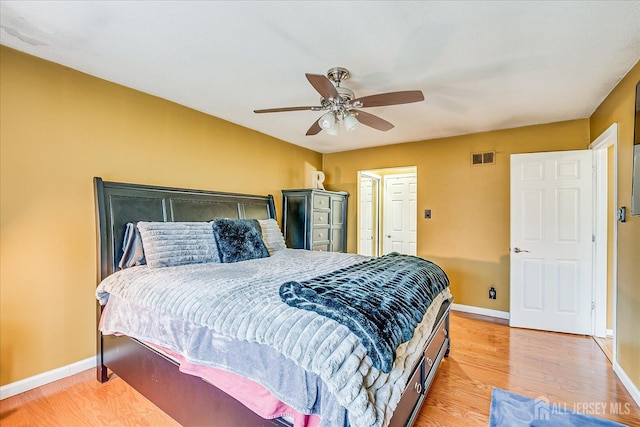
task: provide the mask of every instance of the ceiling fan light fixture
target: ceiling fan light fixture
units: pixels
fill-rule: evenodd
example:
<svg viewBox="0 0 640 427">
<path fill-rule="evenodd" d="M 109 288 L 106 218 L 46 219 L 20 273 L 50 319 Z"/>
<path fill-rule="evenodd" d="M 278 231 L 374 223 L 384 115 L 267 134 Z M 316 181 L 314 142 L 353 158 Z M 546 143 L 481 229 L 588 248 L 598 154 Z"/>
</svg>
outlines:
<svg viewBox="0 0 640 427">
<path fill-rule="evenodd" d="M 319 120 L 318 119 L 318 123 L 322 129 L 327 130 L 336 127 L 336 119 L 333 113 L 334 112 L 328 112 L 321 116 Z"/>
<path fill-rule="evenodd" d="M 335 125 L 325 130 L 326 133 L 331 136 L 337 136 L 340 132 L 340 126 L 336 123 Z"/>
<path fill-rule="evenodd" d="M 355 116 L 352 114 L 347 113 L 343 119 L 344 125 L 347 131 L 351 131 L 355 129 L 358 125 L 359 123 Z"/>
</svg>

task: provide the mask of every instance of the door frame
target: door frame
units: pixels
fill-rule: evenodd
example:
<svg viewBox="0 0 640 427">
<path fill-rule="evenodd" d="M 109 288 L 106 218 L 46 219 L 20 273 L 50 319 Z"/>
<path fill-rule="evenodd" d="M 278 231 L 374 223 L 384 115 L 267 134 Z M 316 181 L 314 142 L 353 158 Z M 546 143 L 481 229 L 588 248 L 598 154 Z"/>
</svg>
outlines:
<svg viewBox="0 0 640 427">
<path fill-rule="evenodd" d="M 366 170 L 364 171 L 358 171 L 357 181 L 358 183 L 357 204 L 359 208 L 360 206 L 362 194 L 361 181 L 362 183 L 362 177 L 367 177 L 376 182 L 375 188 L 373 190 L 374 199 L 372 203 L 372 228 L 374 233 L 372 246 L 373 252 L 373 256 L 379 256 L 380 252 L 380 222 L 381 188 L 382 177 L 376 173 Z M 357 253 L 361 254 L 362 221 L 363 219 L 361 209 L 357 208 L 357 223 L 358 223 L 356 240 L 357 238 Z"/>
<path fill-rule="evenodd" d="M 617 123 L 614 123 L 601 134 L 589 145 L 589 149 L 593 150 L 595 170 L 594 201 L 594 233 L 596 245 L 594 245 L 594 264 L 593 297 L 594 305 L 593 328 L 593 335 L 601 337 L 606 336 L 607 300 L 607 240 L 608 214 L 606 194 L 607 194 L 608 175 L 607 150 L 613 145 L 613 210 L 612 214 L 613 222 L 612 265 L 612 283 L 613 291 L 612 314 L 613 357 L 616 361 L 616 316 L 617 294 L 617 240 L 618 226 L 615 209 L 618 205 L 618 151 Z"/>
<path fill-rule="evenodd" d="M 416 182 L 418 182 L 418 173 L 417 166 L 396 166 L 394 167 L 386 167 L 382 168 L 368 169 L 357 171 L 357 204 L 359 207 L 360 201 L 360 177 L 364 174 L 378 179 L 378 185 L 376 205 L 377 215 L 375 219 L 375 227 L 377 235 L 376 249 L 379 256 L 382 252 L 383 248 L 382 236 L 384 216 L 384 211 L 383 207 L 384 199 L 384 188 L 383 177 L 389 175 L 415 174 L 416 178 Z M 356 228 L 357 252 L 360 253 L 360 212 L 357 208 L 356 218 L 358 225 Z M 418 218 L 417 210 L 411 214 L 415 215 L 416 225 Z"/>
</svg>

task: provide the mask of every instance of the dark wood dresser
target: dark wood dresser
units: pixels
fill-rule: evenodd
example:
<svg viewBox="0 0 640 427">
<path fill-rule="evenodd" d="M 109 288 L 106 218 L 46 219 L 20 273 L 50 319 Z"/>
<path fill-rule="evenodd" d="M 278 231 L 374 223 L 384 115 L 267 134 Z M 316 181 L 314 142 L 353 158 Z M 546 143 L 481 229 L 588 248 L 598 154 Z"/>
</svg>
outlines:
<svg viewBox="0 0 640 427">
<path fill-rule="evenodd" d="M 299 189 L 297 190 L 282 190 L 283 196 L 283 231 L 287 247 L 297 249 L 305 249 L 323 251 L 346 252 L 346 239 L 347 205 L 348 193 L 309 189 Z"/>
</svg>

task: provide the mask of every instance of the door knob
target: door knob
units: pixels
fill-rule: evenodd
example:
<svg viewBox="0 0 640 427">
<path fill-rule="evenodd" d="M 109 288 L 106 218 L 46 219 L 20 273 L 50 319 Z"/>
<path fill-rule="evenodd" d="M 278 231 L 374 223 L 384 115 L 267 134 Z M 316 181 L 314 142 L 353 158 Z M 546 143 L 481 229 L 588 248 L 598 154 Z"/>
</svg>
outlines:
<svg viewBox="0 0 640 427">
<path fill-rule="evenodd" d="M 514 251 L 515 253 L 526 252 L 530 252 L 527 250 L 523 250 L 517 247 L 515 249 L 514 247 Z"/>
</svg>

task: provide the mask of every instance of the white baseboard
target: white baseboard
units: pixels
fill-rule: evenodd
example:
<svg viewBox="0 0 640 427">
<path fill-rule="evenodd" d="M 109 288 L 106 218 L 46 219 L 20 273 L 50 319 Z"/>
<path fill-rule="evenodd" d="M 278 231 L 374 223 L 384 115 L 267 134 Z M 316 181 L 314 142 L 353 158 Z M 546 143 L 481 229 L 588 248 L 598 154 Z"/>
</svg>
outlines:
<svg viewBox="0 0 640 427">
<path fill-rule="evenodd" d="M 607 329 L 606 328 L 605 333 L 606 338 L 610 338 L 613 337 L 613 329 Z"/>
<path fill-rule="evenodd" d="M 483 315 L 493 317 L 509 320 L 510 316 L 509 312 L 495 310 L 478 307 L 465 305 L 453 303 L 451 307 L 453 310 L 475 314 Z"/>
<path fill-rule="evenodd" d="M 96 356 L 92 357 L 46 372 L 21 380 L 0 387 L 0 400 L 2 400 L 47 384 L 67 377 L 92 368 L 96 368 Z"/>
<path fill-rule="evenodd" d="M 627 375 L 620 365 L 615 360 L 613 363 L 613 370 L 638 406 L 640 407 L 640 391 L 636 385 L 633 382 Z"/>
</svg>

